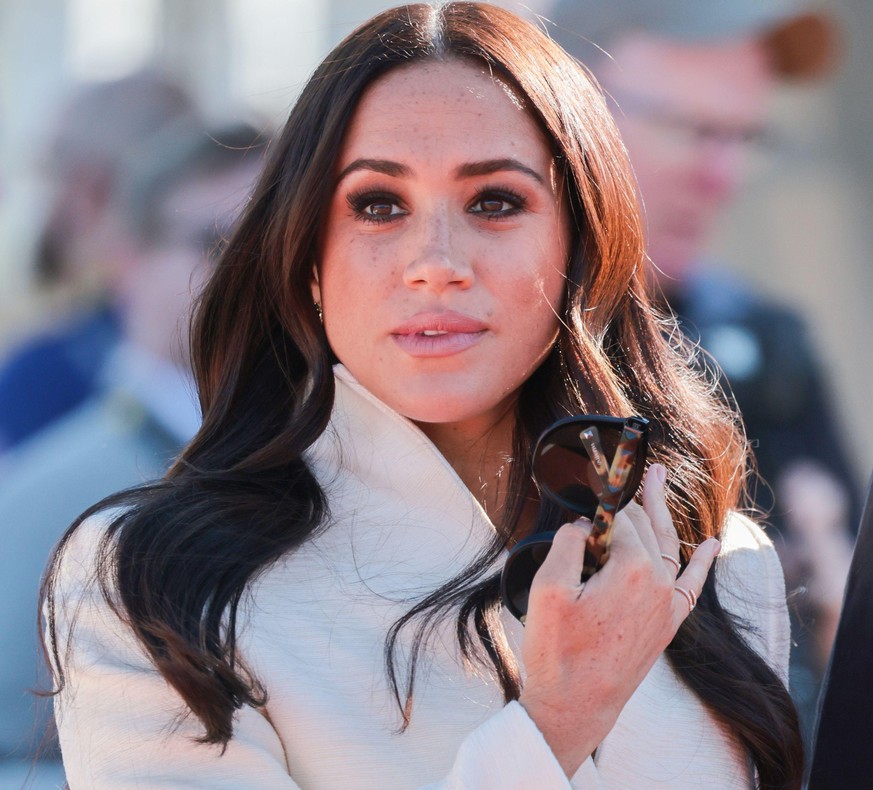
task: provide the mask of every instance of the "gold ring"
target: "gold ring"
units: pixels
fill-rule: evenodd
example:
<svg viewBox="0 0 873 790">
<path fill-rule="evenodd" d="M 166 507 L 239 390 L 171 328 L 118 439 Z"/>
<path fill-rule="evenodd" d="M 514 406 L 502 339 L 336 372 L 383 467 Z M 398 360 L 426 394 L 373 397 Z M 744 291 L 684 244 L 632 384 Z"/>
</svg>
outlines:
<svg viewBox="0 0 873 790">
<path fill-rule="evenodd" d="M 693 611 L 696 606 L 697 600 L 697 596 L 693 590 L 689 590 L 675 584 L 673 589 L 683 595 L 689 606 L 689 614 Z"/>
<path fill-rule="evenodd" d="M 675 567 L 677 575 L 681 571 L 681 566 L 678 560 L 674 557 L 670 555 L 665 553 L 660 553 L 661 558 L 671 563 Z"/>
</svg>

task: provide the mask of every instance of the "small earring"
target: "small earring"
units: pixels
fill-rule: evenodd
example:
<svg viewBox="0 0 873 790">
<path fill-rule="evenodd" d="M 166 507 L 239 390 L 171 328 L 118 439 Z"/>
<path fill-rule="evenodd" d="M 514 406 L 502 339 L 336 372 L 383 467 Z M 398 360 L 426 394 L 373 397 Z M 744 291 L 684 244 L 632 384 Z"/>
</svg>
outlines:
<svg viewBox="0 0 873 790">
<path fill-rule="evenodd" d="M 316 301 L 314 304 L 319 319 L 323 324 L 323 314 L 322 307 L 320 302 Z"/>
</svg>

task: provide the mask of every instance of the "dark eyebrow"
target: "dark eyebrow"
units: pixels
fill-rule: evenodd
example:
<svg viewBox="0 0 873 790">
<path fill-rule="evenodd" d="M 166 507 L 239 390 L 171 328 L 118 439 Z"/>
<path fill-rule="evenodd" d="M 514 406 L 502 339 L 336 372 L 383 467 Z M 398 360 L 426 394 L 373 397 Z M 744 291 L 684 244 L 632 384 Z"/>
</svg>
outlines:
<svg viewBox="0 0 873 790">
<path fill-rule="evenodd" d="M 456 169 L 456 178 L 467 178 L 488 175 L 498 172 L 508 170 L 519 172 L 529 176 L 541 184 L 545 183 L 544 178 L 536 171 L 513 158 L 500 158 L 502 159 L 486 160 L 463 164 Z M 355 160 L 342 170 L 337 179 L 337 184 L 351 173 L 360 170 L 367 170 L 395 177 L 409 176 L 413 171 L 407 166 L 391 160 L 362 158 Z"/>
<path fill-rule="evenodd" d="M 460 166 L 456 171 L 456 177 L 465 178 L 486 175 L 508 170 L 520 172 L 531 177 L 541 184 L 546 183 L 539 173 L 514 158 L 502 158 L 468 163 Z"/>
<path fill-rule="evenodd" d="M 358 170 L 369 170 L 387 175 L 396 177 L 407 176 L 411 174 L 411 169 L 402 164 L 390 160 L 372 159 L 357 159 L 342 170 L 337 179 L 338 183 L 344 179 L 349 174 Z"/>
</svg>

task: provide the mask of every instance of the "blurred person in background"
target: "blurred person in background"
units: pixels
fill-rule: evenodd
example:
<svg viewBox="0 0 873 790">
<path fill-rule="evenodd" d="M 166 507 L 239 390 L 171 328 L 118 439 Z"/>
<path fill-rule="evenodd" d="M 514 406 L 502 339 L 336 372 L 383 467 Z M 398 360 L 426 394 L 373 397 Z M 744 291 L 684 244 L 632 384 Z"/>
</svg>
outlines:
<svg viewBox="0 0 873 790">
<path fill-rule="evenodd" d="M 0 632 L 4 646 L 0 661 L 0 788 L 5 772 L 26 774 L 32 754 L 38 754 L 49 716 L 50 701 L 39 701 L 27 689 L 48 686 L 38 671 L 38 634 L 34 617 L 39 576 L 54 542 L 85 507 L 109 493 L 162 475 L 175 455 L 200 426 L 188 364 L 181 350 L 187 346 L 187 313 L 211 256 L 244 204 L 261 159 L 258 132 L 244 124 L 211 131 L 187 125 L 166 130 L 140 152 L 139 161 L 116 192 L 116 213 L 130 249 L 128 262 L 115 281 L 115 307 L 122 333 L 98 375 L 102 391 L 13 451 L 7 472 L 0 481 L 0 520 L 5 541 L 0 563 L 4 605 L 0 609 Z M 45 756 L 57 758 L 56 752 L 44 747 Z"/>
<path fill-rule="evenodd" d="M 135 163 L 147 141 L 174 124 L 197 122 L 194 103 L 178 85 L 154 71 L 144 71 L 118 80 L 81 86 L 62 109 L 50 137 L 44 163 L 50 191 L 49 206 L 37 246 L 34 275 L 37 286 L 60 292 L 67 305 L 62 316 L 52 316 L 52 324 L 39 334 L 19 342 L 0 364 L 0 456 L 84 401 L 99 388 L 95 377 L 119 336 L 118 317 L 107 295 L 126 256 L 125 235 L 116 227 L 112 207 L 119 182 Z"/>
<path fill-rule="evenodd" d="M 818 78 L 834 64 L 837 46 L 834 21 L 791 0 L 559 0 L 552 13 L 552 37 L 592 69 L 609 98 L 632 162 L 644 211 L 648 251 L 660 288 L 683 327 L 717 362 L 742 414 L 761 478 L 752 488 L 755 506 L 772 521 L 793 599 L 794 637 L 792 688 L 808 737 L 820 682 L 838 618 L 858 510 L 855 476 L 838 430 L 824 377 L 801 318 L 785 306 L 774 304 L 709 260 L 706 250 L 714 229 L 741 187 L 754 159 L 768 144 L 768 114 L 779 83 Z"/>
</svg>

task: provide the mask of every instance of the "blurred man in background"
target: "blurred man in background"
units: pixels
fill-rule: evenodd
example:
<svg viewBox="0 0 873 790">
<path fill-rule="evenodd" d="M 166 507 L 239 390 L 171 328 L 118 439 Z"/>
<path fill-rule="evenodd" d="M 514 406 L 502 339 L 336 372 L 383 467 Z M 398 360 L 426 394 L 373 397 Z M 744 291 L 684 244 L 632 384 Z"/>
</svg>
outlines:
<svg viewBox="0 0 873 790">
<path fill-rule="evenodd" d="M 118 186 L 148 140 L 176 124 L 195 123 L 197 114 L 191 99 L 179 86 L 157 72 L 145 71 L 114 81 L 83 85 L 61 110 L 49 140 L 44 165 L 49 191 L 49 206 L 36 251 L 35 280 L 44 289 L 58 292 L 64 306 L 47 329 L 33 337 L 21 341 L 0 364 L 0 456 L 91 396 L 99 388 L 94 376 L 119 337 L 118 317 L 107 295 L 121 262 L 126 256 L 125 235 L 117 229 L 112 209 Z"/>
<path fill-rule="evenodd" d="M 0 788 L 6 775 L 27 771 L 28 761 L 38 749 L 50 717 L 48 700 L 38 701 L 27 689 L 49 685 L 44 672 L 38 673 L 38 635 L 35 622 L 39 579 L 52 546 L 79 513 L 108 494 L 162 475 L 173 458 L 198 429 L 199 419 L 186 349 L 189 305 L 208 271 L 208 263 L 244 204 L 261 162 L 261 143 L 255 130 L 244 125 L 207 132 L 194 125 L 172 126 L 141 149 L 137 164 L 113 193 L 113 204 L 129 253 L 113 281 L 113 307 L 119 319 L 120 337 L 98 372 L 99 393 L 11 452 L 5 475 L 0 480 L 0 520 L 5 545 L 0 555 L 0 586 L 5 604 L 0 609 L 0 630 L 4 646 L 0 654 Z"/>
<path fill-rule="evenodd" d="M 835 58 L 835 32 L 831 20 L 784 0 L 559 0 L 551 15 L 553 37 L 594 72 L 609 97 L 637 178 L 654 277 L 685 331 L 716 359 L 740 408 L 762 480 L 751 485 L 755 504 L 774 526 L 790 590 L 806 587 L 793 601 L 795 649 L 791 682 L 807 734 L 839 612 L 857 510 L 855 479 L 836 425 L 823 377 L 801 319 L 790 310 L 770 302 L 707 260 L 707 246 L 713 231 L 752 166 L 768 145 L 767 114 L 780 81 L 812 79 L 826 72 Z"/>
</svg>

